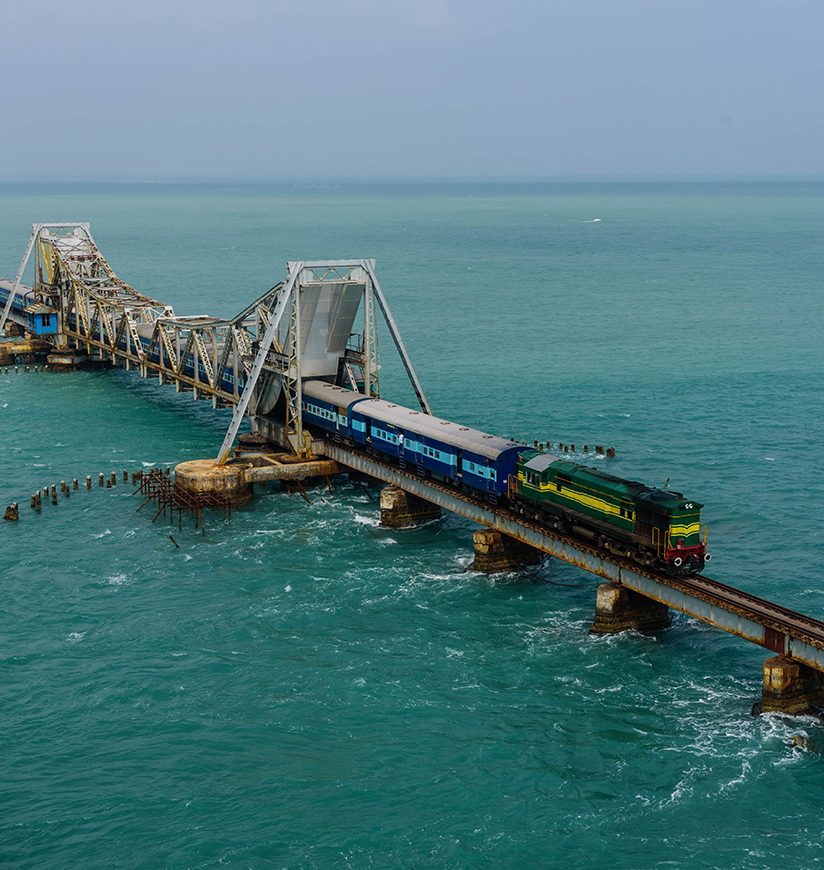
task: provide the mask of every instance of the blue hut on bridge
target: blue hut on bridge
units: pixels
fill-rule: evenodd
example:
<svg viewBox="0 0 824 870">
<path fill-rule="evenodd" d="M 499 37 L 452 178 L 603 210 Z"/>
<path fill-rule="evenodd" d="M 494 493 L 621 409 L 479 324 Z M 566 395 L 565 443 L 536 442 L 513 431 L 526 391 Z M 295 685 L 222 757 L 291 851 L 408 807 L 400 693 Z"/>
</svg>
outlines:
<svg viewBox="0 0 824 870">
<path fill-rule="evenodd" d="M 41 302 L 36 302 L 23 309 L 26 315 L 29 323 L 27 329 L 31 334 L 38 335 L 52 335 L 56 334 L 58 330 L 57 319 L 57 311 L 53 308 Z"/>
</svg>

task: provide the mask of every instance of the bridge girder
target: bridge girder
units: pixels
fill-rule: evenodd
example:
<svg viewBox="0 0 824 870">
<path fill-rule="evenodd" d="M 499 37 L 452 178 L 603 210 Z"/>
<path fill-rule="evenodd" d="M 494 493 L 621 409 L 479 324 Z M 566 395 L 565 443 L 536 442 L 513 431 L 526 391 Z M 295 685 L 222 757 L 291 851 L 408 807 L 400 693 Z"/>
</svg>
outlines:
<svg viewBox="0 0 824 870">
<path fill-rule="evenodd" d="M 195 398 L 211 398 L 214 406 L 235 406 L 235 411 L 217 458 L 224 463 L 245 417 L 280 416 L 283 446 L 297 453 L 309 452 L 312 442 L 302 429 L 302 379 L 307 378 L 337 379 L 342 371 L 350 386 L 376 398 L 380 396 L 379 314 L 387 327 L 423 412 L 431 413 L 429 404 L 376 276 L 374 259 L 287 262 L 287 275 L 231 319 L 177 316 L 172 307 L 141 293 L 117 276 L 95 242 L 87 222 L 35 223 L 0 319 L 0 329 L 22 291 L 58 311 L 58 331 L 51 341 L 60 348 L 69 345 L 128 368 L 137 368 L 143 377 L 157 376 L 162 383 L 174 383 L 178 390 L 191 389 Z M 33 256 L 34 260 L 31 287 L 21 284 Z"/>
</svg>

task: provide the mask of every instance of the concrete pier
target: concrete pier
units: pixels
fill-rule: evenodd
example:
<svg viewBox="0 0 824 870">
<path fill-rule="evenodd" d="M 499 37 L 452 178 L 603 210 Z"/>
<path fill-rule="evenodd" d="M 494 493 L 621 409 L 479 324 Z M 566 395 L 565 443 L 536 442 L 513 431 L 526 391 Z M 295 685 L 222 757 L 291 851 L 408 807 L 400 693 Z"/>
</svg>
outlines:
<svg viewBox="0 0 824 870">
<path fill-rule="evenodd" d="M 543 553 L 527 545 L 496 530 L 486 529 L 481 529 L 473 532 L 474 560 L 471 566 L 471 570 L 488 573 L 507 572 L 516 571 L 526 566 L 538 565 L 543 557 Z"/>
<path fill-rule="evenodd" d="M 381 490 L 380 501 L 381 525 L 385 527 L 398 529 L 410 528 L 439 517 L 441 513 L 440 509 L 432 503 L 408 493 L 398 487 L 388 486 Z"/>
<path fill-rule="evenodd" d="M 631 630 L 650 632 L 668 627 L 671 623 L 671 614 L 666 606 L 629 589 L 610 583 L 599 584 L 596 594 L 596 607 L 595 618 L 590 630 L 590 634 L 608 634 Z"/>
<path fill-rule="evenodd" d="M 68 372 L 83 368 L 87 360 L 86 354 L 76 351 L 68 350 L 64 352 L 53 352 L 48 355 L 47 362 L 51 370 L 55 372 Z"/>
<path fill-rule="evenodd" d="M 252 483 L 246 479 L 246 465 L 237 465 L 230 463 L 220 466 L 212 459 L 185 461 L 175 467 L 175 481 L 178 486 L 196 495 L 205 494 L 215 495 L 227 500 L 233 508 L 245 504 L 253 498 Z"/>
<path fill-rule="evenodd" d="M 284 454 L 254 456 L 252 460 L 246 463 L 245 476 L 246 480 L 251 483 L 260 483 L 270 481 L 309 481 L 329 478 L 340 473 L 342 469 L 335 461 L 323 458 L 315 457 L 304 459 Z"/>
<path fill-rule="evenodd" d="M 824 708 L 824 674 L 787 657 L 779 655 L 766 660 L 763 669 L 762 700 L 753 707 L 753 713 L 781 713 L 789 715 L 805 715 L 814 713 Z"/>
</svg>

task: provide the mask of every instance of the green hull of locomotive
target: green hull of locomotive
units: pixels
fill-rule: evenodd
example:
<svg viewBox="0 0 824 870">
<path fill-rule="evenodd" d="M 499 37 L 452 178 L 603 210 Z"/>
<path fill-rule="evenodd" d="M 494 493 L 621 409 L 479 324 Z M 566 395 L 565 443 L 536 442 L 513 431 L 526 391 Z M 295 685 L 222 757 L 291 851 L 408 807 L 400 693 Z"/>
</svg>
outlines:
<svg viewBox="0 0 824 870">
<path fill-rule="evenodd" d="M 677 571 L 699 571 L 709 557 L 701 537 L 700 514 L 701 504 L 685 499 L 681 493 L 652 489 L 639 482 L 626 480 L 538 451 L 526 451 L 521 455 L 511 494 L 512 500 L 522 513 L 532 513 L 556 528 L 582 536 L 607 549 L 647 564 L 658 564 Z"/>
</svg>

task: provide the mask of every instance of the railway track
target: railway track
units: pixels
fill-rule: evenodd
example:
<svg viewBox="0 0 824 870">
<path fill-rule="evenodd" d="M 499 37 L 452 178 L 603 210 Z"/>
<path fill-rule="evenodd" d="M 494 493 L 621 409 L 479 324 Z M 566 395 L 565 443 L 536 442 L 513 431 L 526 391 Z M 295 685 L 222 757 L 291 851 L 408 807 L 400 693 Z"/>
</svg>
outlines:
<svg viewBox="0 0 824 870">
<path fill-rule="evenodd" d="M 671 601 L 660 599 L 666 604 L 723 630 L 739 634 L 776 652 L 789 652 L 788 638 L 801 641 L 817 650 L 824 650 L 824 622 L 705 576 L 697 574 L 675 576 L 640 565 L 630 560 L 609 554 L 571 537 L 547 528 L 507 508 L 495 506 L 435 481 L 424 478 L 360 451 L 324 440 L 324 452 L 344 465 L 363 471 L 424 498 L 437 504 L 492 528 L 496 528 L 554 556 L 620 585 L 627 574 L 648 578 L 653 584 L 681 592 L 690 599 L 695 599 L 765 628 L 762 639 L 729 628 L 688 607 L 680 607 Z M 497 520 L 504 518 L 511 529 L 504 530 Z M 533 535 L 518 534 L 519 528 L 532 531 Z M 599 570 L 606 563 L 618 570 Z M 581 559 L 578 554 L 586 554 L 590 559 Z M 467 506 L 467 510 L 460 510 L 460 502 Z"/>
</svg>

